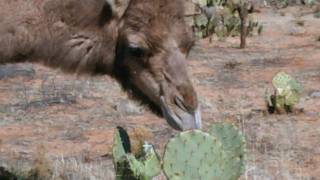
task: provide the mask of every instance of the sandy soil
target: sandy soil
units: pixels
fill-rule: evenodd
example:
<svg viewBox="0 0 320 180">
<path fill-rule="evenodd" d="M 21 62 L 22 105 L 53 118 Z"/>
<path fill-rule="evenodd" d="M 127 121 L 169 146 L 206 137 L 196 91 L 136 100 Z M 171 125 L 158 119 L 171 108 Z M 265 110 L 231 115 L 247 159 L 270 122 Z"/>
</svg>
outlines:
<svg viewBox="0 0 320 180">
<path fill-rule="evenodd" d="M 201 101 L 204 127 L 214 122 L 227 121 L 235 123 L 246 136 L 248 147 L 248 156 L 247 167 L 243 179 L 275 180 L 315 180 L 320 178 L 320 19 L 315 19 L 309 8 L 292 7 L 280 10 L 261 9 L 261 13 L 254 15 L 264 26 L 264 30 L 261 36 L 248 37 L 248 48 L 244 50 L 237 49 L 239 42 L 238 38 L 228 38 L 223 41 L 214 41 L 210 44 L 207 39 L 199 41 L 190 55 L 189 67 Z M 40 149 L 51 162 L 62 157 L 67 158 L 79 158 L 84 163 L 104 163 L 105 167 L 112 169 L 110 150 L 114 128 L 121 125 L 130 129 L 141 127 L 150 131 L 153 135 L 150 139 L 161 153 L 166 140 L 178 132 L 171 129 L 164 120 L 152 114 L 149 110 L 130 101 L 115 81 L 108 77 L 77 77 L 69 75 L 37 65 L 25 64 L 0 66 L 0 166 L 18 168 L 29 167 L 38 159 Z M 271 79 L 278 71 L 285 71 L 293 76 L 305 86 L 302 98 L 296 108 L 304 111 L 291 114 L 273 115 L 265 113 L 266 109 L 264 98 L 266 89 L 272 90 Z M 303 21 L 305 25 L 297 25 L 296 20 Z"/>
</svg>

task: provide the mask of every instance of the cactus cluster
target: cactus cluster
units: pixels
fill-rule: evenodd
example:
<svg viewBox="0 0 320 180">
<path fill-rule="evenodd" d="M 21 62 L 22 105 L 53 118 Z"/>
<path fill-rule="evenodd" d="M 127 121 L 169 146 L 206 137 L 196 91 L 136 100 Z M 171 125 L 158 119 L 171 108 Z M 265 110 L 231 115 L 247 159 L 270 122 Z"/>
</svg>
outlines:
<svg viewBox="0 0 320 180">
<path fill-rule="evenodd" d="M 192 0 L 201 9 L 201 13 L 195 16 L 194 17 L 194 23 L 193 28 L 196 35 L 200 38 L 204 38 L 210 36 L 214 34 L 221 38 L 229 36 L 238 36 L 241 32 L 241 19 L 238 14 L 236 10 L 237 6 L 245 6 L 241 3 L 248 0 Z M 249 18 L 247 31 L 246 35 L 252 35 L 255 31 L 259 35 L 264 27 L 250 17 Z M 252 5 L 246 4 L 248 9 L 252 8 Z"/>
<path fill-rule="evenodd" d="M 162 165 L 164 173 L 169 180 L 192 180 L 196 179 L 203 180 L 218 180 L 222 179 L 227 180 L 235 180 L 239 178 L 244 170 L 245 146 L 245 138 L 233 124 L 223 123 L 214 123 L 209 129 L 208 133 L 198 130 L 186 131 L 181 133 L 169 140 L 165 147 L 165 151 Z M 157 155 L 151 145 L 147 144 L 143 147 L 145 153 L 137 157 L 130 153 L 130 141 L 128 144 L 129 137 L 124 133 L 122 128 L 115 133 L 113 150 L 114 162 L 118 180 L 126 180 L 130 179 L 137 180 L 147 180 L 159 174 L 161 165 Z"/>
<path fill-rule="evenodd" d="M 273 78 L 272 83 L 273 85 L 275 90 L 273 95 L 266 94 L 266 101 L 270 112 L 276 111 L 280 113 L 283 112 L 291 112 L 294 106 L 294 105 L 298 103 L 303 89 L 302 85 L 289 75 L 283 72 L 280 72 Z"/>
<path fill-rule="evenodd" d="M 161 171 L 161 166 L 160 161 L 152 145 L 150 145 L 147 143 L 141 147 L 140 153 L 136 154 L 131 154 L 130 139 L 128 135 L 124 129 L 119 127 L 114 135 L 114 139 L 112 151 L 115 169 L 116 171 L 116 180 L 151 180 L 153 177 L 158 175 Z"/>
</svg>

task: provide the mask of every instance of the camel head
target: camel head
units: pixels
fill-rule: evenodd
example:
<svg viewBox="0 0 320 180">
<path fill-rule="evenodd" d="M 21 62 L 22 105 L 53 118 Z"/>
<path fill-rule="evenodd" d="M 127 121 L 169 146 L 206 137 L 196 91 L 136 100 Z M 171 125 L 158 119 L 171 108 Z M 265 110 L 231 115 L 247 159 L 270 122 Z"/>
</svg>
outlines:
<svg viewBox="0 0 320 180">
<path fill-rule="evenodd" d="M 154 110 L 160 114 L 176 129 L 183 130 L 200 128 L 201 121 L 197 96 L 187 71 L 187 58 L 189 51 L 193 44 L 193 34 L 184 22 L 183 0 L 51 0 L 47 0 L 40 3 L 28 3 L 28 7 L 14 6 L 21 3 L 4 3 L 4 21 L 0 21 L 0 41 L 5 48 L 0 49 L 0 63 L 10 63 L 27 61 L 32 62 L 41 61 L 45 65 L 56 68 L 60 68 L 66 72 L 77 73 L 107 74 L 115 77 L 122 85 L 128 91 L 140 100 L 146 103 Z M 16 9 L 26 11 L 26 16 L 16 16 L 10 9 Z M 30 8 L 29 5 L 37 5 L 37 8 Z"/>
<path fill-rule="evenodd" d="M 187 72 L 187 59 L 188 53 L 193 44 L 193 38 L 191 30 L 188 28 L 184 21 L 183 3 L 179 0 L 131 0 L 126 4 L 126 8 L 117 8 L 122 11 L 118 33 L 118 43 L 116 49 L 116 56 L 114 72 L 116 78 L 120 81 L 124 88 L 130 92 L 136 97 L 149 105 L 163 116 L 173 128 L 180 130 L 184 130 L 200 128 L 201 124 L 201 120 L 198 100 L 197 95 Z"/>
</svg>

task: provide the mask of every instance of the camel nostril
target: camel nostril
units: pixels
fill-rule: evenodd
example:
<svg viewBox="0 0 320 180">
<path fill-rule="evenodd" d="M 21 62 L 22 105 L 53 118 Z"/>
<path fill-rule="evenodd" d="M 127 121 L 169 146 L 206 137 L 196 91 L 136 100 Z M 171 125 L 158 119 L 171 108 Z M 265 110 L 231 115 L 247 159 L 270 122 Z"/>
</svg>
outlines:
<svg viewBox="0 0 320 180">
<path fill-rule="evenodd" d="M 181 86 L 178 87 L 178 91 L 181 96 L 181 99 L 185 107 L 185 108 L 189 110 L 189 112 L 193 112 L 197 109 L 198 105 L 197 95 L 193 87 L 190 82 L 190 84 L 185 85 Z"/>
<path fill-rule="evenodd" d="M 183 100 L 184 98 L 184 103 L 187 109 L 188 109 L 193 112 L 197 109 L 198 105 L 197 95 L 196 95 L 194 91 L 190 91 L 190 92 L 184 95 Z"/>
</svg>

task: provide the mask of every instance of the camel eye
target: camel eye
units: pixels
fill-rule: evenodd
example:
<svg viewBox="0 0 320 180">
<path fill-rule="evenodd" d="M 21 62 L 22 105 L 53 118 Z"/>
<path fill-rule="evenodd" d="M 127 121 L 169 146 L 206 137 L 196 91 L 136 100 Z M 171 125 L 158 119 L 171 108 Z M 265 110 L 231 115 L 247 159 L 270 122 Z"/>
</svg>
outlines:
<svg viewBox="0 0 320 180">
<path fill-rule="evenodd" d="M 140 47 L 134 44 L 130 44 L 128 47 L 128 54 L 132 57 L 140 58 L 145 56 L 146 52 L 146 49 L 142 47 Z"/>
</svg>

